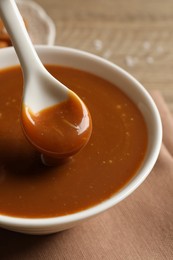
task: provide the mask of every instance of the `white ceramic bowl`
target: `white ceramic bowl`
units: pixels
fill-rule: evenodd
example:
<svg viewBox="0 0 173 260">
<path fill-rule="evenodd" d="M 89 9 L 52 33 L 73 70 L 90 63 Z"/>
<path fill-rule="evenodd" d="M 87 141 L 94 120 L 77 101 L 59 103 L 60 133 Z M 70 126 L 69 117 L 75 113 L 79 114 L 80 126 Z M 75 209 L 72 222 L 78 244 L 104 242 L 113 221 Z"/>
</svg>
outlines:
<svg viewBox="0 0 173 260">
<path fill-rule="evenodd" d="M 0 227 L 19 232 L 31 234 L 45 234 L 57 232 L 71 227 L 86 219 L 91 217 L 108 209 L 122 200 L 134 191 L 146 178 L 152 169 L 157 159 L 160 149 L 162 138 L 162 129 L 160 117 L 157 109 L 151 97 L 142 85 L 135 79 L 121 68 L 99 57 L 82 51 L 63 47 L 37 46 L 38 53 L 43 63 L 50 64 L 59 64 L 84 70 L 105 78 L 116 85 L 131 98 L 141 111 L 146 121 L 148 129 L 149 141 L 148 149 L 143 164 L 133 179 L 120 191 L 110 198 L 95 206 L 77 213 L 59 217 L 39 219 L 32 219 L 11 217 L 0 215 Z M 19 63 L 13 48 L 0 49 L 0 69 L 8 67 Z"/>
</svg>

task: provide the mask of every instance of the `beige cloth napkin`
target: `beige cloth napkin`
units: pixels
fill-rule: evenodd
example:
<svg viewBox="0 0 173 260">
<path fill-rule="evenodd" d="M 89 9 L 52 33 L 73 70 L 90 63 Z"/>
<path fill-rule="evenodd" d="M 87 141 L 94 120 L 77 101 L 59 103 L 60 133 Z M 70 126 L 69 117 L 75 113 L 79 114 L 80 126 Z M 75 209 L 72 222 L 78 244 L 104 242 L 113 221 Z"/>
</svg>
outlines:
<svg viewBox="0 0 173 260">
<path fill-rule="evenodd" d="M 154 92 L 153 96 L 160 111 L 163 123 L 163 143 L 159 157 L 155 167 L 145 182 L 129 197 L 111 209 L 94 218 L 89 220 L 84 223 L 69 230 L 46 236 L 36 236 L 24 235 L 0 229 L 0 260 L 31 260 L 48 260 L 52 259 L 79 260 L 85 259 L 94 260 L 102 259 L 107 260 L 156 260 L 173 259 L 173 119 L 164 101 L 159 92 Z"/>
</svg>

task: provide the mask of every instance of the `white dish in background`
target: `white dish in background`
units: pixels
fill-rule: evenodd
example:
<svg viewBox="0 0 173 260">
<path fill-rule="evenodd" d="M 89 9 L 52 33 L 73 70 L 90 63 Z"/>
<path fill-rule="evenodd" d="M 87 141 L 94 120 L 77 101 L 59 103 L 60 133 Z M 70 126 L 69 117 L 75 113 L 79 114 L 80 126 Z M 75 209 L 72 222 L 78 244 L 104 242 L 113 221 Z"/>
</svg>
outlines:
<svg viewBox="0 0 173 260">
<path fill-rule="evenodd" d="M 21 14 L 26 22 L 27 29 L 33 43 L 34 44 L 52 45 L 55 43 L 56 31 L 55 26 L 52 20 L 45 11 L 42 7 L 33 1 L 27 1 L 17 0 L 16 2 L 21 13 Z"/>
</svg>

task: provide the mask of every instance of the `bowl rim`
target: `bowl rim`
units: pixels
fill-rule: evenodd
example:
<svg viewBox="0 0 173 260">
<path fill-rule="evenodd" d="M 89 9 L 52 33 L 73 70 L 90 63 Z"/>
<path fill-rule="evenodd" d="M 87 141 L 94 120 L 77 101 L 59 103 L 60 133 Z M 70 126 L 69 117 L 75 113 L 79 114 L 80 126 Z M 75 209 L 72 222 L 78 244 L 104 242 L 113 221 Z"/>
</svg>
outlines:
<svg viewBox="0 0 173 260">
<path fill-rule="evenodd" d="M 104 63 L 105 65 L 111 67 L 119 73 L 122 77 L 126 77 L 134 86 L 140 90 L 149 103 L 153 113 L 155 122 L 155 129 L 157 129 L 154 138 L 153 150 L 151 156 L 142 168 L 138 174 L 119 191 L 112 196 L 106 200 L 98 204 L 86 209 L 82 210 L 78 212 L 62 216 L 41 218 L 29 218 L 10 216 L 0 214 L 0 225 L 6 225 L 16 227 L 25 227 L 29 228 L 40 227 L 50 227 L 62 225 L 70 223 L 74 223 L 91 217 L 96 215 L 110 208 L 121 201 L 128 196 L 144 181 L 151 171 L 157 159 L 159 154 L 162 141 L 162 126 L 160 116 L 157 108 L 153 100 L 147 91 L 142 84 L 126 71 L 122 68 L 115 64 L 103 58 L 91 53 L 85 51 L 67 47 L 61 46 L 56 46 L 36 45 L 36 50 L 40 53 L 45 51 L 50 52 L 50 51 L 54 52 L 59 51 L 63 53 L 69 53 L 74 55 L 79 56 L 85 59 L 93 59 L 100 63 Z M 0 56 L 3 52 L 8 54 L 6 55 L 11 55 L 11 53 L 14 53 L 14 47 L 9 47 L 0 50 Z"/>
</svg>

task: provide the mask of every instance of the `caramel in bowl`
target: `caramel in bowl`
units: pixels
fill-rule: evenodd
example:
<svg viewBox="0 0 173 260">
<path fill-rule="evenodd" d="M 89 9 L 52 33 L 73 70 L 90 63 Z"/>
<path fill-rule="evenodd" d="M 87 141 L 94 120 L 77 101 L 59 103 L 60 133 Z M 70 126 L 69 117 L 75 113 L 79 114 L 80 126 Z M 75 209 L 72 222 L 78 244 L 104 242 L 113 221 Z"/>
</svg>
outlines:
<svg viewBox="0 0 173 260">
<path fill-rule="evenodd" d="M 157 159 L 160 149 L 162 137 L 162 128 L 159 113 L 151 97 L 142 85 L 124 70 L 114 64 L 94 55 L 78 50 L 63 47 L 37 46 L 36 48 L 41 59 L 51 73 L 63 81 L 69 80 L 70 86 L 83 100 L 88 106 L 93 122 L 93 131 L 90 142 L 76 155 L 55 167 L 49 168 L 42 166 L 39 160 L 39 154 L 35 153 L 24 138 L 17 146 L 18 130 L 12 130 L 6 142 L 9 151 L 13 144 L 18 151 L 27 145 L 27 152 L 21 153 L 10 159 L 16 166 L 7 167 L 9 182 L 3 180 L 1 171 L 0 177 L 2 188 L 0 192 L 1 201 L 0 205 L 0 226 L 7 229 L 28 234 L 47 234 L 57 232 L 71 227 L 110 208 L 128 196 L 142 183 L 151 171 Z M 14 49 L 11 47 L 0 50 L 0 75 L 5 71 L 13 71 L 12 79 L 18 72 L 17 81 L 20 77 L 20 90 L 18 95 L 22 93 L 22 80 L 20 68 L 14 67 L 19 64 Z M 84 82 L 87 76 L 87 87 L 77 80 L 80 74 L 80 82 Z M 1 117 L 1 125 L 8 123 L 8 120 Z M 2 162 L 9 162 L 9 158 L 1 157 Z M 96 98 L 96 92 L 102 93 Z M 16 99 L 12 95 L 11 102 Z M 10 206 L 4 205 L 6 200 Z M 123 128 L 124 134 L 120 136 Z M 102 87 L 102 82 L 107 86 Z M 123 99 L 123 103 L 118 102 Z"/>
</svg>

